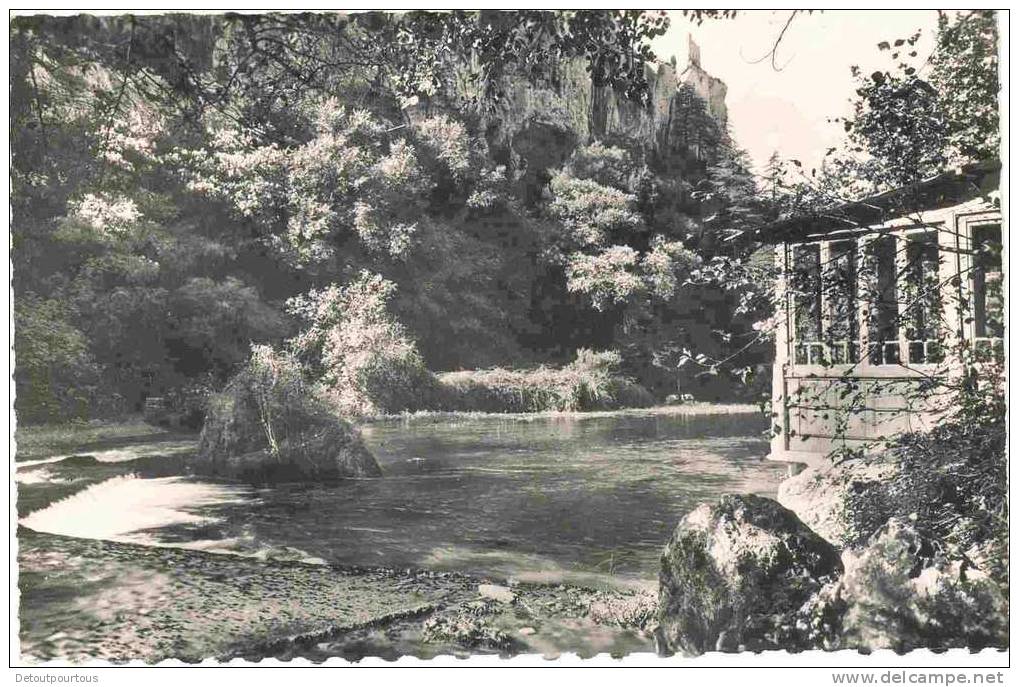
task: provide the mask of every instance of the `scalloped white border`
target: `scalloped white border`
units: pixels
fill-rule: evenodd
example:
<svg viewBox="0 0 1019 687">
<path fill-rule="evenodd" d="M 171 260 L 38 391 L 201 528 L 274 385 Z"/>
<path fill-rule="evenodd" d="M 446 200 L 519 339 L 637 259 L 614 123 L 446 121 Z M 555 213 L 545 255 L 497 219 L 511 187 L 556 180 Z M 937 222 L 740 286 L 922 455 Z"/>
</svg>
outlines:
<svg viewBox="0 0 1019 687">
<path fill-rule="evenodd" d="M 317 665 L 300 658 L 286 664 L 273 658 L 255 662 L 238 659 L 222 664 L 210 660 L 197 665 L 168 660 L 150 666 L 139 661 L 113 666 L 101 660 L 86 663 L 52 662 L 19 665 L 17 558 L 14 461 L 9 457 L 9 571 L 9 684 L 43 685 L 86 684 L 87 677 L 92 684 L 136 686 L 140 682 L 158 687 L 178 687 L 182 681 L 202 685 L 219 683 L 265 685 L 287 682 L 334 685 L 349 680 L 378 681 L 379 676 L 359 671 L 352 674 L 321 671 L 294 673 L 305 667 L 410 668 L 415 672 L 394 671 L 381 678 L 417 684 L 439 682 L 446 687 L 463 684 L 477 687 L 477 680 L 485 680 L 485 687 L 519 686 L 520 681 L 560 682 L 568 677 L 554 672 L 503 672 L 476 674 L 475 668 L 688 668 L 682 674 L 644 671 L 633 676 L 642 680 L 666 680 L 694 684 L 752 683 L 761 687 L 817 686 L 834 684 L 833 674 L 849 673 L 872 674 L 874 685 L 961 684 L 959 676 L 1002 674 L 1005 684 L 1014 684 L 1016 675 L 1008 669 L 1010 652 L 987 650 L 975 654 L 961 649 L 936 654 L 926 649 L 899 655 L 887 650 L 866 655 L 851 651 L 790 653 L 776 652 L 732 654 L 709 653 L 702 656 L 660 658 L 653 654 L 630 654 L 618 660 L 604 653 L 586 660 L 570 653 L 552 660 L 532 654 L 514 657 L 474 656 L 467 660 L 445 655 L 428 661 L 408 656 L 392 662 L 370 657 L 353 664 L 338 657 Z M 1010 114 L 1009 63 L 1009 11 L 1003 8 L 1000 13 L 1001 116 L 1002 126 L 1002 212 L 1007 226 L 1009 203 Z M 10 15 L 46 12 L 53 14 L 113 14 L 129 10 L 135 13 L 235 11 L 239 12 L 296 11 L 249 3 L 247 8 L 219 2 L 216 10 L 177 7 L 172 3 L 161 3 L 161 9 L 140 10 L 130 3 L 113 1 L 98 9 L 40 5 L 32 9 L 8 7 Z M 9 456 L 15 454 L 12 370 L 14 366 L 11 277 L 13 268 L 9 258 L 8 297 L 2 305 L 9 325 L 7 373 L 9 384 Z M 603 3 L 561 1 L 545 5 L 517 4 L 512 8 L 593 8 Z M 406 2 L 377 2 L 371 9 L 432 9 L 436 4 Z M 870 1 L 854 3 L 849 7 L 830 4 L 823 9 L 888 10 L 887 4 Z M 357 9 L 310 1 L 301 9 L 318 10 Z M 441 3 L 443 8 L 476 8 L 479 4 L 453 0 Z M 586 673 L 581 679 L 617 681 L 620 676 Z M 1006 323 L 1012 295 L 1006 268 Z M 898 9 L 927 9 L 922 3 L 900 3 Z M 956 1 L 951 8 L 973 8 L 987 5 Z M 818 7 L 795 2 L 783 9 Z M 9 59 L 6 50 L 3 59 L 9 83 Z M 5 156 L 10 159 L 9 139 L 3 140 Z M 1005 238 L 1005 265 L 1008 261 L 1010 240 Z M 4 101 L 5 118 L 9 121 L 9 100 Z M 753 5 L 739 9 L 773 9 Z M 633 6 L 624 2 L 611 4 L 615 7 Z M 1010 454 L 1014 438 L 1010 433 L 1008 445 Z M 1009 384 L 1008 395 L 1010 408 L 1013 392 Z M 10 180 L 3 180 L 9 196 Z M 166 669 L 188 667 L 188 672 Z M 1010 332 L 1006 327 L 1006 352 Z M 8 256 L 12 244 L 8 233 Z"/>
</svg>

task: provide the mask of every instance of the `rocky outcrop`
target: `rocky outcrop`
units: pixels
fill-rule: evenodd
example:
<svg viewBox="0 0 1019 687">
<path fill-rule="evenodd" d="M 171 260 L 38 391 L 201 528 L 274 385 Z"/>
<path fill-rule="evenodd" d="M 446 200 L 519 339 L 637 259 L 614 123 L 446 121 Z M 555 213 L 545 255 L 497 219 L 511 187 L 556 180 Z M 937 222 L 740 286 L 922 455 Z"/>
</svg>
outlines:
<svg viewBox="0 0 1019 687">
<path fill-rule="evenodd" d="M 662 653 L 753 650 L 852 649 L 866 651 L 890 649 L 900 653 L 920 649 L 1008 647 L 1008 589 L 966 556 L 951 555 L 940 543 L 922 534 L 909 518 L 892 517 L 862 544 L 848 546 L 839 557 L 834 546 L 807 528 L 793 513 L 772 500 L 754 496 L 724 496 L 717 505 L 702 505 L 682 520 L 662 557 L 658 613 L 658 644 Z"/>
<path fill-rule="evenodd" d="M 663 555 L 659 612 L 666 648 L 694 652 L 745 648 L 893 650 L 1004 647 L 1008 644 L 1008 609 L 1007 544 L 981 521 L 995 504 L 981 505 L 979 488 L 968 489 L 963 482 L 980 460 L 967 455 L 939 462 L 921 460 L 904 446 L 879 454 L 808 469 L 780 485 L 777 504 L 754 497 L 726 497 L 716 506 L 702 506 L 683 521 Z M 823 553 L 841 550 L 840 561 L 833 565 Z"/>
<path fill-rule="evenodd" d="M 649 158 L 669 158 L 668 168 L 681 173 L 687 166 L 702 166 L 706 153 L 706 141 L 718 141 L 727 124 L 726 84 L 703 69 L 698 47 L 691 42 L 688 63 L 680 73 L 675 65 L 665 62 L 644 64 L 644 74 L 650 93 L 646 104 L 627 98 L 610 86 L 595 85 L 585 58 L 572 59 L 560 65 L 553 83 L 534 82 L 520 75 L 508 77 L 503 85 L 503 95 L 492 111 L 484 113 L 480 123 L 493 156 L 525 187 L 525 197 L 534 200 L 547 182 L 547 172 L 562 165 L 577 146 L 599 140 L 637 150 Z M 451 76 L 452 92 L 431 97 L 421 96 L 403 110 L 412 124 L 438 114 L 458 113 L 478 96 L 477 83 L 464 73 Z M 703 119 L 691 112 L 690 94 L 702 101 Z M 699 130 L 711 128 L 710 134 Z"/>
<path fill-rule="evenodd" d="M 1008 594 L 985 574 L 964 560 L 948 558 L 907 519 L 893 518 L 869 539 L 867 546 L 848 550 L 842 555 L 846 574 L 828 593 L 840 596 L 846 609 L 842 621 L 842 643 L 844 647 L 868 650 L 891 649 L 900 653 L 919 648 L 943 649 L 965 647 L 975 649 L 1008 646 Z"/>
<path fill-rule="evenodd" d="M 693 41 L 692 37 L 688 35 L 688 65 L 681 75 L 682 83 L 691 87 L 698 96 L 705 101 L 712 116 L 724 127 L 727 121 L 728 112 L 725 100 L 727 92 L 727 85 L 721 80 L 708 73 L 701 65 L 700 47 Z"/>
<path fill-rule="evenodd" d="M 995 497 L 986 493 L 988 476 L 982 473 L 980 459 L 962 452 L 946 461 L 927 460 L 927 454 L 912 455 L 907 449 L 899 447 L 881 454 L 859 457 L 809 469 L 781 483 L 776 499 L 798 515 L 806 525 L 841 549 L 869 547 L 874 534 L 895 519 L 912 522 L 916 529 L 937 540 L 937 547 L 950 557 L 967 560 L 971 566 L 991 575 L 1000 584 L 1007 584 L 1007 533 L 992 524 Z"/>
<path fill-rule="evenodd" d="M 665 653 L 680 651 L 694 654 L 714 650 L 726 651 L 806 648 L 809 642 L 808 632 L 797 628 L 796 613 L 829 583 L 840 575 L 842 568 L 836 548 L 806 527 L 792 512 L 771 499 L 750 495 L 726 495 L 715 505 L 702 505 L 684 518 L 663 552 L 660 578 L 658 647 Z"/>
<path fill-rule="evenodd" d="M 275 403 L 271 397 L 278 391 L 262 388 L 247 370 L 232 380 L 223 392 L 212 396 L 199 442 L 198 454 L 191 467 L 196 473 L 242 480 L 256 483 L 318 481 L 342 478 L 380 476 L 381 469 L 352 426 L 334 413 L 309 389 L 307 394 L 295 394 Z"/>
<path fill-rule="evenodd" d="M 673 116 L 673 101 L 681 84 L 675 68 L 669 64 L 647 65 L 644 73 L 650 89 L 650 104 L 645 106 L 618 93 L 610 87 L 594 85 L 584 59 L 575 59 L 564 64 L 557 85 L 534 84 L 524 79 L 511 79 L 505 98 L 489 121 L 490 141 L 497 147 L 504 142 L 513 141 L 513 151 L 520 153 L 519 134 L 537 121 L 548 128 L 568 132 L 581 144 L 596 139 L 625 139 L 643 141 L 652 146 L 659 146 L 668 139 L 667 133 Z"/>
</svg>

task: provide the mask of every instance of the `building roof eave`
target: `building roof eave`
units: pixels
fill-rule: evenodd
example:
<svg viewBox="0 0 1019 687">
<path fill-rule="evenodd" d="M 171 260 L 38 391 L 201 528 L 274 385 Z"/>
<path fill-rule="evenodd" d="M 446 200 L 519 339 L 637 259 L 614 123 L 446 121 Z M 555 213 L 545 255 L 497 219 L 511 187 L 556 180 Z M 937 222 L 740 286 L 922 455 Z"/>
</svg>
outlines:
<svg viewBox="0 0 1019 687">
<path fill-rule="evenodd" d="M 997 188 L 1001 163 L 997 160 L 988 160 L 939 174 L 909 185 L 893 189 L 821 210 L 779 220 L 759 227 L 753 231 L 753 238 L 766 243 L 778 243 L 850 230 L 859 230 L 880 225 L 897 218 L 924 211 L 950 206 L 990 192 Z"/>
</svg>

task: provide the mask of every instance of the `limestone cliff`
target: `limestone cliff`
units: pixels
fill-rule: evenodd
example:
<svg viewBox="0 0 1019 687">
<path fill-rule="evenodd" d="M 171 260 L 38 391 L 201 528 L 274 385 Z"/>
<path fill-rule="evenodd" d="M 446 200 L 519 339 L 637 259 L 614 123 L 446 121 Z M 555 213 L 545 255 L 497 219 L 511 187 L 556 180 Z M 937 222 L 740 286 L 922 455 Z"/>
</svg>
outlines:
<svg viewBox="0 0 1019 687">
<path fill-rule="evenodd" d="M 700 48 L 688 35 L 688 64 L 680 77 L 682 83 L 688 85 L 705 101 L 712 116 L 724 127 L 727 122 L 727 107 L 725 102 L 727 87 L 723 81 L 709 74 L 701 65 Z"/>
<path fill-rule="evenodd" d="M 702 68 L 698 46 L 690 38 L 688 63 L 680 73 L 672 63 L 645 64 L 645 74 L 650 92 L 649 104 L 645 105 L 626 98 L 611 87 L 594 85 L 584 59 L 576 59 L 561 65 L 555 84 L 536 84 L 524 78 L 511 78 L 505 86 L 504 96 L 495 110 L 483 116 L 481 123 L 496 159 L 521 176 L 535 177 L 564 162 L 576 146 L 598 139 L 639 150 L 650 158 L 682 157 L 705 160 L 707 144 L 718 141 L 727 124 L 726 84 Z M 420 101 L 405 111 L 412 122 L 439 112 L 461 110 L 448 100 Z M 468 101 L 473 94 L 471 79 L 454 77 L 455 100 Z M 695 108 L 707 114 L 706 118 L 691 118 L 691 93 L 701 102 Z"/>
<path fill-rule="evenodd" d="M 531 138 L 525 134 L 542 129 L 558 130 L 561 143 L 550 148 L 542 146 L 552 156 L 560 156 L 566 148 L 566 155 L 577 144 L 597 139 L 630 142 L 659 155 L 686 149 L 689 135 L 686 119 L 689 113 L 681 94 L 682 87 L 688 87 L 703 103 L 718 129 L 724 130 L 727 118 L 726 85 L 703 69 L 697 45 L 690 39 L 688 64 L 681 73 L 669 62 L 645 65 L 645 75 L 651 96 L 647 106 L 626 98 L 610 87 L 594 85 L 583 60 L 575 60 L 565 66 L 559 88 L 537 87 L 523 79 L 512 82 L 502 108 L 487 123 L 497 142 L 512 141 L 516 150 L 521 140 Z"/>
</svg>

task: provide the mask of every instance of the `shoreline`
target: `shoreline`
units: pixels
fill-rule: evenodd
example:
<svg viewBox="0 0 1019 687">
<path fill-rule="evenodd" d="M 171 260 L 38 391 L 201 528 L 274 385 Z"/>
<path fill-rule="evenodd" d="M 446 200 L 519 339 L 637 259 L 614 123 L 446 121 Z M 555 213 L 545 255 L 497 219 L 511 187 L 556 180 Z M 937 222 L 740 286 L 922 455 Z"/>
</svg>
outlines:
<svg viewBox="0 0 1019 687">
<path fill-rule="evenodd" d="M 641 417 L 646 416 L 661 416 L 666 417 L 755 414 L 764 415 L 758 405 L 747 403 L 724 403 L 696 402 L 676 405 L 661 405 L 644 408 L 625 408 L 613 410 L 578 411 L 544 411 L 525 413 L 507 413 L 476 411 L 419 411 L 368 416 L 354 419 L 354 425 L 369 425 L 379 423 L 399 421 L 442 421 L 502 419 L 520 421 L 526 421 L 540 419 L 590 419 L 625 416 Z"/>
<path fill-rule="evenodd" d="M 12 437 L 15 449 L 15 463 L 50 458 L 61 454 L 84 455 L 83 451 L 113 448 L 140 443 L 170 441 L 191 436 L 197 438 L 198 432 L 175 431 L 147 423 L 139 416 L 130 416 L 115 420 L 69 421 L 64 422 L 18 426 Z"/>
<path fill-rule="evenodd" d="M 15 449 L 14 465 L 30 461 L 39 461 L 60 456 L 87 455 L 87 451 L 97 451 L 148 442 L 154 443 L 197 438 L 200 433 L 168 429 L 146 423 L 138 416 L 130 416 L 119 420 L 96 420 L 81 422 L 68 422 L 18 426 L 14 436 Z M 624 408 L 612 410 L 577 411 L 544 411 L 524 413 L 508 413 L 477 411 L 420 411 L 364 416 L 349 419 L 354 426 L 363 426 L 400 421 L 407 422 L 430 422 L 480 420 L 504 420 L 521 422 L 550 419 L 581 420 L 614 417 L 670 417 L 763 414 L 760 406 L 749 403 L 694 402 L 674 405 L 660 405 L 642 408 Z"/>
<path fill-rule="evenodd" d="M 357 661 L 365 657 L 464 655 L 487 652 L 501 655 L 654 651 L 650 634 L 642 629 L 653 600 L 647 594 L 594 590 L 576 586 L 505 582 L 458 572 L 310 564 L 298 561 L 260 560 L 244 556 L 52 535 L 18 527 L 21 657 L 34 663 L 106 660 L 114 662 L 180 660 L 184 662 L 302 658 L 316 663 L 334 657 Z M 571 643 L 579 628 L 597 629 L 585 646 Z"/>
</svg>

